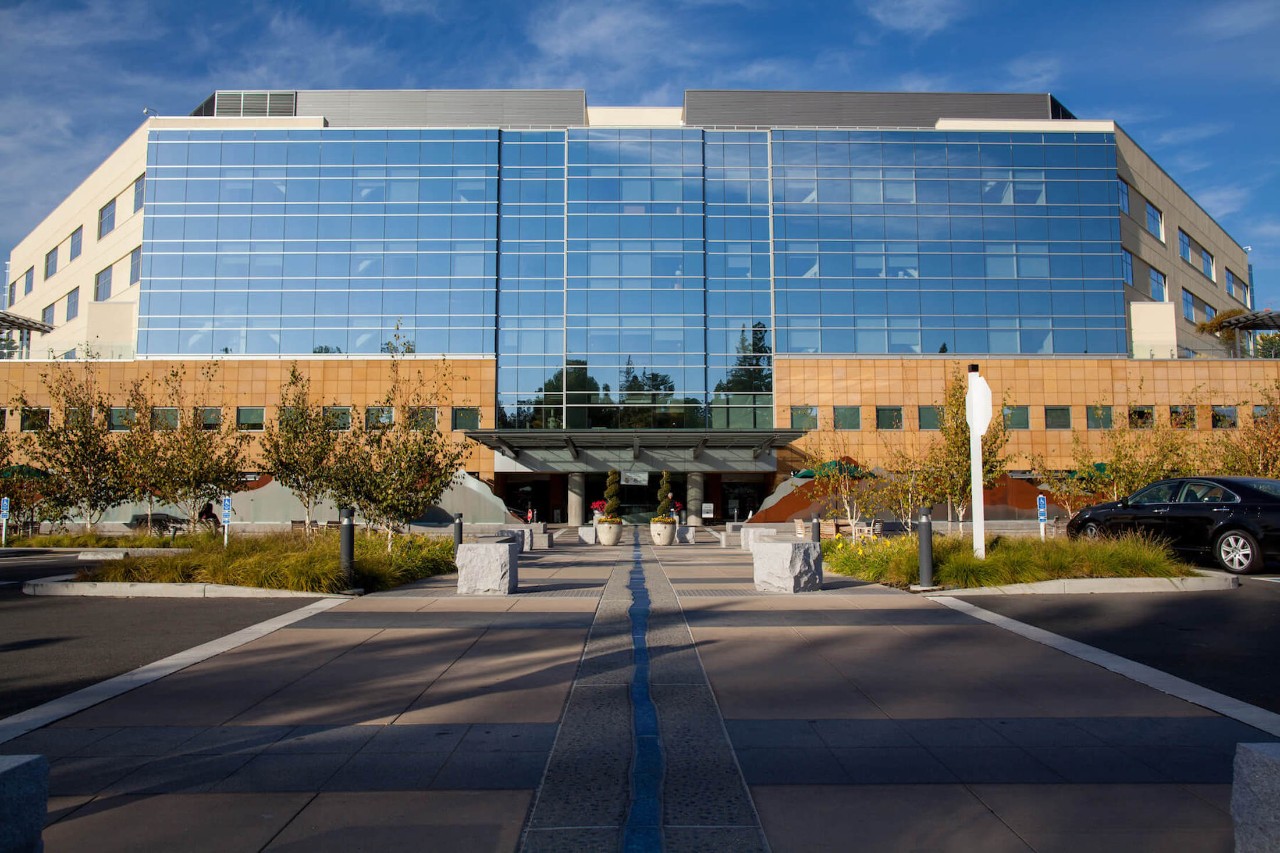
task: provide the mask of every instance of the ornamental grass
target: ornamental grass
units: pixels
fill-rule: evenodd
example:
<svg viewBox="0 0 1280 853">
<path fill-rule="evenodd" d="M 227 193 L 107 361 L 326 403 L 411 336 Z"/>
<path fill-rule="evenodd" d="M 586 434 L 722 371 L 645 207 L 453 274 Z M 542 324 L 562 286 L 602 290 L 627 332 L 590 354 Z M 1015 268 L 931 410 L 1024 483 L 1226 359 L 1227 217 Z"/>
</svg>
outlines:
<svg viewBox="0 0 1280 853">
<path fill-rule="evenodd" d="M 383 590 L 428 577 L 456 571 L 452 538 L 412 535 L 395 537 L 391 554 L 387 553 L 385 536 L 356 535 L 355 540 L 355 583 L 346 581 L 339 568 L 338 533 L 325 531 L 308 536 L 302 532 L 232 537 L 224 550 L 222 536 L 213 534 L 198 535 L 177 543 L 191 550 L 164 556 L 128 557 L 81 572 L 77 580 L 105 582 L 209 583 L 321 593 L 338 593 L 353 586 L 368 593 Z"/>
<path fill-rule="evenodd" d="M 1179 561 L 1163 542 L 1139 534 L 1093 540 L 1057 538 L 1041 542 L 1038 538 L 994 536 L 988 539 L 986 560 L 980 560 L 972 554 L 972 538 L 960 535 L 934 536 L 934 583 L 947 588 L 974 588 L 1075 578 L 1185 577 L 1194 574 L 1193 568 Z M 835 573 L 903 589 L 919 582 L 918 540 L 915 534 L 864 539 L 853 542 L 843 538 L 823 542 L 824 567 Z"/>
</svg>

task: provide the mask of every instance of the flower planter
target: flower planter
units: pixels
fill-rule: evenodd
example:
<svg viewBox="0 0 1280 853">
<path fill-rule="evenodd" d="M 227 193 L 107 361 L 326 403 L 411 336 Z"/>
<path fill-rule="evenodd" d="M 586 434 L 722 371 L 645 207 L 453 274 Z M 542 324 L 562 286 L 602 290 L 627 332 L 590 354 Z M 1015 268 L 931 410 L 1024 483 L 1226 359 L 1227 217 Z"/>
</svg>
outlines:
<svg viewBox="0 0 1280 853">
<path fill-rule="evenodd" d="M 619 543 L 622 527 L 621 522 L 609 522 L 596 520 L 596 528 L 597 542 L 602 545 L 609 546 L 615 546 Z"/>
<path fill-rule="evenodd" d="M 652 544 L 656 546 L 664 546 L 671 545 L 674 541 L 676 530 L 676 525 L 673 521 L 665 523 L 654 521 L 650 525 L 650 529 Z"/>
</svg>

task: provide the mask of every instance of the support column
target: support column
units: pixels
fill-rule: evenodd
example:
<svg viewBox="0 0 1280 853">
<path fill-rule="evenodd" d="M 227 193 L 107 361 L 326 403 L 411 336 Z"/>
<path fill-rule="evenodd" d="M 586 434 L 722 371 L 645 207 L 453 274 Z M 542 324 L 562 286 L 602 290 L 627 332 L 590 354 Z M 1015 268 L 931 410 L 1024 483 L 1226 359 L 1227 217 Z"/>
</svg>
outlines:
<svg viewBox="0 0 1280 853">
<path fill-rule="evenodd" d="M 585 473 L 568 473 L 567 523 L 571 527 L 582 526 L 585 522 L 584 514 L 585 504 Z"/>
<path fill-rule="evenodd" d="M 689 526 L 701 526 L 703 522 L 701 515 L 701 505 L 704 500 L 704 474 L 700 472 L 691 472 L 687 474 L 686 499 Z"/>
</svg>

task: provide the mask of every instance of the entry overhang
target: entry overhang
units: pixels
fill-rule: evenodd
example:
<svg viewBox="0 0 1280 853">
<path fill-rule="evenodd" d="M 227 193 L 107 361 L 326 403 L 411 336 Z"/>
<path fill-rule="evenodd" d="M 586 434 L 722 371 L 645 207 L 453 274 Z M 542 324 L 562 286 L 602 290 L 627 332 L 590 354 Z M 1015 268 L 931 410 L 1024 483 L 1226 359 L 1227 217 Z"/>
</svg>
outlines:
<svg viewBox="0 0 1280 853">
<path fill-rule="evenodd" d="M 680 471 L 682 462 L 696 468 L 705 466 L 722 467 L 715 461 L 739 456 L 759 462 L 773 451 L 797 440 L 805 434 L 802 430 L 618 430 L 611 429 L 548 430 L 497 429 L 465 431 L 468 437 L 520 464 L 536 469 L 599 470 L 603 460 L 646 461 Z"/>
</svg>

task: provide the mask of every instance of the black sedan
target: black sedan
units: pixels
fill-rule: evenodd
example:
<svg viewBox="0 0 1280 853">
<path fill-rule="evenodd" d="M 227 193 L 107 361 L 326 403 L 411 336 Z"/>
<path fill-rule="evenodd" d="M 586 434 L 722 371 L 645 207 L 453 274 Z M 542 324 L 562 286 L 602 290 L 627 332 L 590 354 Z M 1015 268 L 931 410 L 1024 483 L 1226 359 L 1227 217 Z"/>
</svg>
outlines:
<svg viewBox="0 0 1280 853">
<path fill-rule="evenodd" d="M 1158 481 L 1121 500 L 1087 507 L 1073 517 L 1066 528 L 1069 536 L 1090 538 L 1111 534 L 1138 531 L 1166 540 L 1175 550 L 1188 557 L 1211 556 L 1226 571 L 1241 574 L 1262 570 L 1266 560 L 1280 558 L 1280 480 L 1237 477 L 1192 477 Z"/>
</svg>

